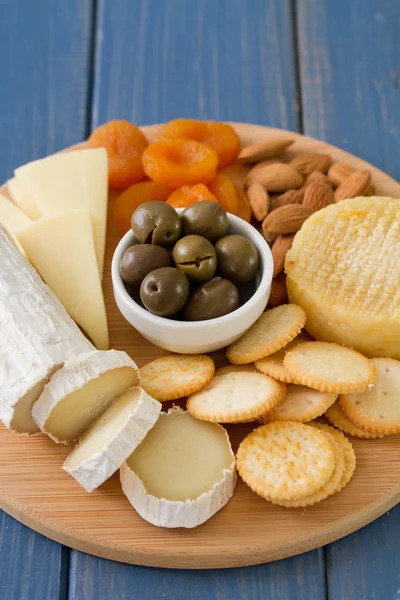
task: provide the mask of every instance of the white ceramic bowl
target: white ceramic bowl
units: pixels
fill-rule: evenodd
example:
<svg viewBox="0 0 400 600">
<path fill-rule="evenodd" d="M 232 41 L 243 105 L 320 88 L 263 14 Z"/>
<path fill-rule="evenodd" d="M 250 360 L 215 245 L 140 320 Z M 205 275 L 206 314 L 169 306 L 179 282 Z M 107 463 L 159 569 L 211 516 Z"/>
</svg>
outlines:
<svg viewBox="0 0 400 600">
<path fill-rule="evenodd" d="M 185 322 L 157 316 L 150 313 L 131 297 L 127 291 L 120 275 L 119 268 L 123 255 L 128 248 L 138 242 L 131 231 L 125 234 L 119 243 L 114 254 L 112 264 L 112 277 L 115 300 L 119 309 L 127 321 L 141 333 L 147 340 L 160 347 L 173 352 L 191 354 L 211 352 L 224 347 L 236 340 L 257 320 L 264 310 L 270 294 L 273 270 L 273 259 L 268 245 L 258 231 L 252 226 L 243 220 L 228 213 L 229 223 L 229 229 L 228 234 L 239 234 L 250 240 L 257 247 L 260 257 L 260 266 L 253 285 L 254 294 L 241 306 L 231 313 L 221 317 L 205 321 Z M 184 209 L 178 209 L 178 213 Z"/>
</svg>

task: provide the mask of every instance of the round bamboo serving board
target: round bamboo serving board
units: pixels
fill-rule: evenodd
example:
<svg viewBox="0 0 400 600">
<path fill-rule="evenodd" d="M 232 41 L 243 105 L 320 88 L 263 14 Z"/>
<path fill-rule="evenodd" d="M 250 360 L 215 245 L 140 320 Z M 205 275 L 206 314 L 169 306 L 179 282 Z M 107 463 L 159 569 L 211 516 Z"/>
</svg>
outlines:
<svg viewBox="0 0 400 600">
<path fill-rule="evenodd" d="M 341 538 L 377 518 L 400 501 L 400 436 L 394 436 L 378 440 L 352 440 L 357 456 L 357 467 L 353 479 L 343 491 L 315 506 L 305 509 L 287 509 L 272 505 L 256 495 L 240 479 L 233 497 L 229 504 L 202 526 L 191 530 L 157 528 L 142 520 L 122 493 L 118 473 L 90 495 L 60 468 L 71 448 L 55 444 L 45 435 L 27 437 L 13 434 L 1 425 L 0 430 L 0 507 L 8 513 L 33 529 L 61 543 L 81 551 L 118 561 L 149 566 L 176 568 L 220 568 L 250 565 L 279 559 L 307 551 Z M 358 158 L 330 145 L 295 133 L 248 124 L 234 124 L 244 145 L 259 142 L 269 137 L 291 137 L 297 141 L 284 155 L 288 157 L 311 151 L 330 153 L 335 161 L 345 162 L 357 168 L 369 168 L 378 194 L 400 198 L 400 185 L 384 173 Z M 111 347 L 127 351 L 139 366 L 166 353 L 142 338 L 121 316 L 113 300 L 110 267 L 113 252 L 120 237 L 113 222 L 111 197 L 110 205 L 104 283 L 109 323 Z M 254 424 L 232 426 L 228 428 L 235 449 Z M 226 169 L 238 183 L 243 183 L 248 168 L 232 165 Z M 227 363 L 224 353 L 219 351 L 212 356 L 219 365 Z M 143 128 L 150 140 L 154 134 L 157 126 Z M 3 185 L 2 192 L 7 195 L 7 188 Z"/>
</svg>

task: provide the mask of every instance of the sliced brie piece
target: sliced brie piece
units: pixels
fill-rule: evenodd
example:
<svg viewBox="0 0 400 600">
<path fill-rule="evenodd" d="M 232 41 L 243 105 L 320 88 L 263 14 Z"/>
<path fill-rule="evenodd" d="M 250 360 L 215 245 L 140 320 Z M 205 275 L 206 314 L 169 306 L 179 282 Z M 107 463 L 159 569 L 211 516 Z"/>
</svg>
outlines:
<svg viewBox="0 0 400 600">
<path fill-rule="evenodd" d="M 156 422 L 161 412 L 161 403 L 149 396 L 141 387 L 134 387 L 125 392 L 111 404 L 89 429 L 78 445 L 67 458 L 63 466 L 64 470 L 75 478 L 89 493 L 106 481 L 123 463 L 139 445 Z"/>
<path fill-rule="evenodd" d="M 31 221 L 20 209 L 4 196 L 0 194 L 0 223 L 5 227 L 15 240 L 20 251 L 24 252 L 22 247 L 16 237 L 16 233 L 30 225 Z"/>
<path fill-rule="evenodd" d="M 43 212 L 40 209 L 34 199 L 29 193 L 26 189 L 23 184 L 14 177 L 7 182 L 8 190 L 14 202 L 24 213 L 30 220 L 35 220 L 44 216 Z"/>
<path fill-rule="evenodd" d="M 90 337 L 96 347 L 102 350 L 109 349 L 107 319 L 101 283 L 97 268 L 91 220 L 88 210 L 83 208 L 74 210 L 64 214 L 33 221 L 30 226 L 17 234 L 18 239 L 33 264 L 44 280 L 58 297 L 70 315 Z"/>
<path fill-rule="evenodd" d="M 83 335 L 54 294 L 44 283 L 34 268 L 21 254 L 4 228 L 0 224 L 0 417 L 6 427 L 20 433 L 30 434 L 37 433 L 39 429 L 31 415 L 32 406 L 39 396 L 50 375 L 67 360 L 81 353 L 95 349 Z"/>
<path fill-rule="evenodd" d="M 139 372 L 136 365 L 125 352 L 115 350 L 105 351 L 94 350 L 66 362 L 63 367 L 54 374 L 33 407 L 32 415 L 40 430 L 50 436 L 54 441 L 69 444 L 80 439 L 95 420 L 116 398 L 129 388 L 137 385 L 139 381 Z"/>
<path fill-rule="evenodd" d="M 15 176 L 33 198 L 39 209 L 46 216 L 58 215 L 70 210 L 83 207 L 88 210 L 92 218 L 97 261 L 100 274 L 102 277 L 105 246 L 108 190 L 108 167 L 107 152 L 103 147 L 95 149 L 86 149 L 70 152 L 59 153 L 40 160 L 33 161 L 16 169 Z"/>
<path fill-rule="evenodd" d="M 180 527 L 193 528 L 203 523 L 211 517 L 227 503 L 233 494 L 236 483 L 236 472 L 235 459 L 226 430 L 218 424 L 201 421 L 180 409 L 175 408 L 167 413 L 161 413 L 160 418 L 141 444 L 121 467 L 120 476 L 123 491 L 134 508 L 144 519 L 157 526 L 172 528 Z"/>
</svg>

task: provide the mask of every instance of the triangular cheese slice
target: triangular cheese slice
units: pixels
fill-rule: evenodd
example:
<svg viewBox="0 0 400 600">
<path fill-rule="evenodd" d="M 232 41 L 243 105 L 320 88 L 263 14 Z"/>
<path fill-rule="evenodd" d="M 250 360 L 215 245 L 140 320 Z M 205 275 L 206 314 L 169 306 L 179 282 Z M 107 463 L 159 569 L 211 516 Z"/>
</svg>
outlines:
<svg viewBox="0 0 400 600">
<path fill-rule="evenodd" d="M 19 231 L 27 227 L 31 224 L 31 220 L 16 206 L 12 202 L 2 195 L 0 193 L 0 222 L 8 231 L 15 240 L 20 250 L 23 251 L 23 250 L 17 239 L 15 234 Z"/>
<path fill-rule="evenodd" d="M 107 151 L 103 148 L 80 150 L 56 154 L 27 164 L 15 170 L 15 176 L 33 198 L 39 208 L 45 216 L 57 215 L 78 208 L 84 207 L 88 209 L 92 219 L 96 254 L 99 271 L 102 278 L 105 246 L 108 190 L 108 170 Z"/>
<path fill-rule="evenodd" d="M 92 222 L 88 210 L 80 208 L 60 215 L 37 220 L 17 235 L 29 258 L 46 283 L 58 297 L 70 315 L 88 335 L 98 349 L 108 349 L 108 337 L 107 320 L 101 283 L 97 267 L 93 236 Z"/>
<path fill-rule="evenodd" d="M 8 190 L 14 202 L 25 214 L 30 220 L 35 220 L 44 216 L 43 212 L 39 208 L 33 197 L 29 193 L 25 188 L 21 182 L 14 177 L 7 182 Z"/>
</svg>

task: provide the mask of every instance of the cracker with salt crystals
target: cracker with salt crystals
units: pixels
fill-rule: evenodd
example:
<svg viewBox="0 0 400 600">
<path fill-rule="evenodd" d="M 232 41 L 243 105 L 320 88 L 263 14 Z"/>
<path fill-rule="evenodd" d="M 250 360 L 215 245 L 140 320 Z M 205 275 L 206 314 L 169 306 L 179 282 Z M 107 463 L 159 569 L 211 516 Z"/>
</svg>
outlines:
<svg viewBox="0 0 400 600">
<path fill-rule="evenodd" d="M 230 364 L 232 365 L 228 365 L 218 368 L 215 372 L 215 376 L 218 376 L 233 372 L 253 372 L 257 373 L 258 371 L 254 365 L 253 364 L 241 365 L 236 365 Z"/>
<path fill-rule="evenodd" d="M 324 500 L 328 497 L 336 493 L 340 488 L 340 484 L 346 470 L 345 463 L 344 454 L 340 446 L 335 439 L 334 435 L 326 431 L 322 431 L 331 445 L 334 455 L 335 464 L 333 472 L 329 480 L 318 491 L 299 499 L 279 501 L 279 504 L 288 508 L 301 508 L 313 505 Z"/>
<path fill-rule="evenodd" d="M 287 387 L 287 393 L 283 402 L 278 405 L 278 407 L 262 416 L 259 420 L 264 423 L 275 421 L 293 421 L 306 423 L 324 414 L 327 409 L 335 402 L 337 395 L 332 393 L 322 392 L 305 386 L 289 384 Z"/>
<path fill-rule="evenodd" d="M 329 422 L 333 426 L 346 434 L 346 435 L 362 439 L 374 439 L 380 437 L 379 434 L 365 431 L 356 425 L 346 417 L 340 408 L 338 400 L 329 407 L 324 416 Z"/>
<path fill-rule="evenodd" d="M 333 435 L 335 440 L 340 447 L 343 453 L 345 469 L 341 480 L 335 492 L 336 493 L 342 490 L 350 481 L 354 473 L 356 465 L 356 456 L 351 442 L 339 431 L 333 427 L 319 422 L 314 422 L 309 424 L 314 426 L 321 431 Z"/>
<path fill-rule="evenodd" d="M 279 381 L 287 383 L 293 383 L 293 378 L 287 371 L 284 366 L 283 362 L 286 352 L 292 349 L 300 343 L 311 340 L 311 338 L 303 331 L 285 346 L 276 352 L 259 360 L 254 363 L 256 368 L 261 372 Z"/>
<path fill-rule="evenodd" d="M 199 419 L 212 422 L 229 423 L 249 422 L 258 418 L 264 413 L 278 405 L 284 398 L 286 391 L 286 386 L 257 372 L 231 372 L 220 376 L 214 377 L 208 385 L 198 392 L 188 397 L 187 404 L 187 411 Z"/>
<path fill-rule="evenodd" d="M 213 360 L 209 357 L 205 355 L 178 355 L 170 355 L 159 358 L 147 364 L 140 369 L 140 386 L 151 396 L 160 401 L 166 401 L 179 399 L 197 391 L 204 387 L 213 377 L 215 370 L 215 366 Z"/>
<path fill-rule="evenodd" d="M 376 382 L 376 370 L 372 362 L 356 351 L 337 344 L 313 341 L 300 344 L 286 353 L 284 360 L 284 366 L 297 384 L 305 385 L 325 392 L 341 394 L 346 393 L 359 393 L 366 390 Z"/>
<path fill-rule="evenodd" d="M 272 422 L 258 428 L 248 435 L 240 444 L 237 454 L 237 466 L 239 474 L 248 486 L 255 492 L 266 499 L 274 503 L 293 500 L 297 500 L 310 495 L 322 488 L 332 476 L 335 466 L 335 453 L 332 445 L 325 434 L 312 427 L 301 423 L 291 422 Z"/>
<path fill-rule="evenodd" d="M 348 393 L 340 395 L 339 400 L 340 408 L 347 417 L 359 427 L 369 432 L 379 435 L 400 434 L 400 361 L 388 358 L 373 358 L 372 362 L 377 373 L 377 377 L 375 385 L 363 393 L 357 394 Z"/>
<path fill-rule="evenodd" d="M 302 308 L 293 304 L 286 304 L 266 311 L 259 318 L 242 337 L 227 348 L 227 356 L 230 362 L 234 364 L 244 364 L 251 363 L 275 352 L 285 346 L 299 334 L 305 323 L 306 319 L 306 314 Z"/>
</svg>

